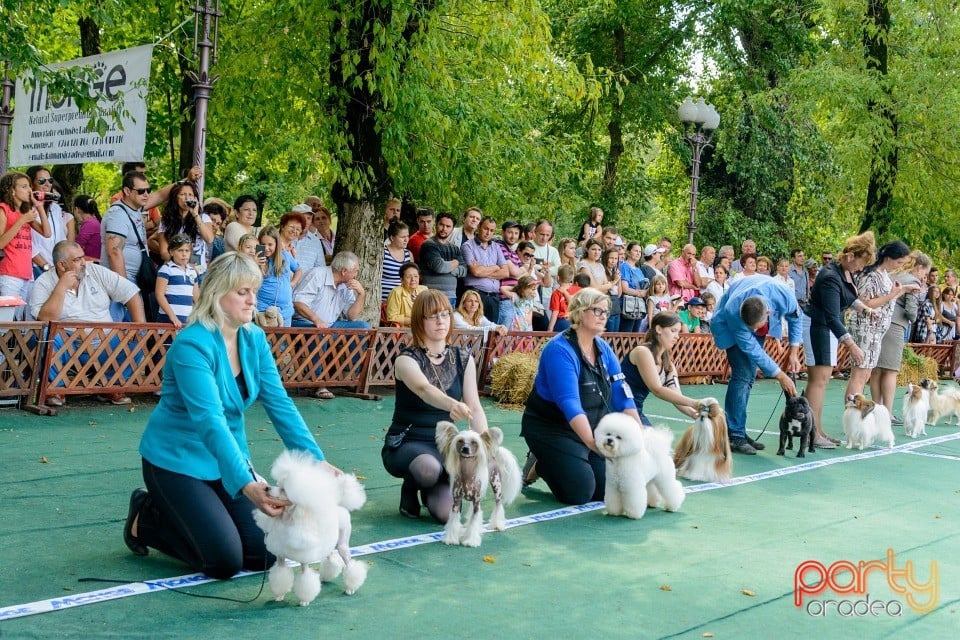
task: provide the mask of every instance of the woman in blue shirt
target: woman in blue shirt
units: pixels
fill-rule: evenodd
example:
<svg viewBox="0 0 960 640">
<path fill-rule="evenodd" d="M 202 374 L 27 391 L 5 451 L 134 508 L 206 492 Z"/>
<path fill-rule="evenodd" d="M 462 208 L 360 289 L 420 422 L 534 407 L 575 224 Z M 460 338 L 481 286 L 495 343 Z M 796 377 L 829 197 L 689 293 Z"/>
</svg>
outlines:
<svg viewBox="0 0 960 640">
<path fill-rule="evenodd" d="M 610 296 L 592 288 L 586 288 L 573 295 L 568 310 L 571 327 L 550 340 L 542 351 L 533 389 L 528 397 L 521 423 L 521 433 L 530 448 L 525 474 L 525 484 L 537 477 L 543 478 L 558 501 L 568 504 L 580 504 L 603 499 L 605 484 L 605 461 L 596 448 L 593 433 L 603 415 L 615 411 L 623 411 L 640 423 L 629 387 L 624 380 L 615 353 L 601 338 L 609 311 Z"/>
<path fill-rule="evenodd" d="M 324 456 L 284 388 L 263 331 L 252 323 L 261 276 L 259 266 L 248 256 L 231 251 L 212 261 L 202 284 L 199 299 L 190 316 L 187 327 L 178 334 L 166 357 L 160 403 L 151 415 L 139 446 L 146 488 L 133 491 L 124 531 L 124 542 L 137 555 L 148 555 L 148 546 L 179 559 L 214 578 L 227 579 L 242 569 L 263 570 L 272 560 L 264 546 L 264 536 L 251 517 L 255 508 L 273 517 L 281 514 L 288 503 L 268 496 L 268 484 L 253 470 L 244 427 L 244 411 L 256 400 L 260 400 L 286 448 L 307 451 L 322 461 Z"/>
</svg>

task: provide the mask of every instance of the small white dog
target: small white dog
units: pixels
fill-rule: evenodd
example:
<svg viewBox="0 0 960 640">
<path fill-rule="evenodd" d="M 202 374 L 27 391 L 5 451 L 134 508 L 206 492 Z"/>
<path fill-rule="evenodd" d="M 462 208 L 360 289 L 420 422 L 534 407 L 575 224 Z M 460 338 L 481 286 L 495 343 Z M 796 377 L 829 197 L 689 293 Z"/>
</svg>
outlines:
<svg viewBox="0 0 960 640">
<path fill-rule="evenodd" d="M 909 382 L 908 388 L 903 400 L 902 412 L 905 435 L 911 438 L 915 438 L 919 435 L 926 435 L 925 424 L 930 407 L 930 392 L 918 385 Z"/>
<path fill-rule="evenodd" d="M 486 493 L 488 486 L 492 486 L 495 500 L 495 507 L 489 523 L 493 530 L 504 530 L 506 521 L 503 504 L 511 504 L 519 494 L 522 487 L 521 469 L 514 455 L 502 445 L 503 435 L 501 428 L 491 427 L 481 434 L 469 429 L 460 432 L 453 423 L 442 421 L 437 424 L 435 439 L 439 450 L 444 459 L 444 466 L 450 477 L 453 499 L 453 505 L 444 530 L 443 543 L 475 547 L 480 546 L 483 522 L 481 502 Z M 472 506 L 465 523 L 461 523 L 461 513 L 464 500 L 470 501 Z"/>
<path fill-rule="evenodd" d="M 704 398 L 699 403 L 697 419 L 684 433 L 675 448 L 673 459 L 678 475 L 689 480 L 707 482 L 726 481 L 732 477 L 732 457 L 727 426 L 724 412 L 715 398 Z"/>
<path fill-rule="evenodd" d="M 367 565 L 350 557 L 351 511 L 359 509 L 366 501 L 364 489 L 353 474 L 336 475 L 306 451 L 287 451 L 281 453 L 272 466 L 271 474 L 278 485 L 270 488 L 269 495 L 292 502 L 278 517 L 271 517 L 258 510 L 254 511 L 255 522 L 265 533 L 265 547 L 278 558 L 269 573 L 269 583 L 276 600 L 281 602 L 292 587 L 302 606 L 308 605 L 321 592 L 321 579 L 328 582 L 343 572 L 347 594 L 351 595 L 366 581 Z M 295 578 L 293 569 L 286 563 L 288 559 L 301 565 Z M 314 562 L 322 562 L 319 574 L 307 565 Z"/>
<path fill-rule="evenodd" d="M 842 418 L 844 433 L 847 440 L 847 450 L 857 446 L 861 450 L 871 445 L 874 440 L 879 440 L 887 443 L 891 449 L 896 442 L 892 430 L 890 414 L 884 405 L 876 403 L 868 399 L 862 394 L 857 394 L 848 398 Z"/>
<path fill-rule="evenodd" d="M 947 424 L 952 424 L 952 417 L 957 417 L 958 424 L 960 424 L 960 390 L 953 388 L 945 388 L 938 392 L 939 384 L 934 380 L 925 378 L 920 381 L 920 386 L 927 390 L 929 394 L 930 418 L 925 424 L 935 426 L 941 417 L 947 417 Z"/>
<path fill-rule="evenodd" d="M 606 460 L 606 479 L 604 501 L 609 515 L 638 519 L 643 517 L 648 506 L 657 507 L 662 503 L 666 511 L 678 511 L 685 498 L 683 486 L 676 478 L 676 469 L 671 454 L 672 432 L 665 427 L 651 428 L 641 427 L 633 418 L 623 413 L 613 412 L 602 418 L 594 433 L 597 448 Z"/>
</svg>

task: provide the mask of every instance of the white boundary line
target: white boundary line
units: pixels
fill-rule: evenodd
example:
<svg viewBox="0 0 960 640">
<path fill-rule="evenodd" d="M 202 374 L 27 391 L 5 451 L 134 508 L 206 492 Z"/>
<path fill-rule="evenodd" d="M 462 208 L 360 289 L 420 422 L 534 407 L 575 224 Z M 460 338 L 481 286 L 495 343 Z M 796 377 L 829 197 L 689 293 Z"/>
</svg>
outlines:
<svg viewBox="0 0 960 640">
<path fill-rule="evenodd" d="M 203 584 L 218 581 L 201 573 L 197 573 L 170 578 L 130 583 L 84 593 L 0 608 L 0 621 L 56 611 L 147 593 Z M 960 439 L 960 431 L 950 434 L 910 442 L 890 448 L 874 449 L 843 456 L 809 462 L 735 478 L 726 482 L 705 483 L 685 487 L 685 493 L 695 493 L 751 483 L 775 477 L 781 477 L 828 466 L 883 456 L 895 453 L 908 453 L 959 460 L 953 457 L 936 454 L 916 453 L 914 449 Z M 356 557 L 438 542 L 443 536 L 443 530 L 433 533 L 417 535 L 378 542 L 351 548 L 351 555 Z M 562 518 L 598 510 L 604 507 L 603 502 L 593 502 L 584 505 L 570 506 L 536 514 L 514 518 L 507 521 L 506 529 Z M 263 573 L 256 571 L 243 571 L 233 577 L 237 578 Z"/>
</svg>

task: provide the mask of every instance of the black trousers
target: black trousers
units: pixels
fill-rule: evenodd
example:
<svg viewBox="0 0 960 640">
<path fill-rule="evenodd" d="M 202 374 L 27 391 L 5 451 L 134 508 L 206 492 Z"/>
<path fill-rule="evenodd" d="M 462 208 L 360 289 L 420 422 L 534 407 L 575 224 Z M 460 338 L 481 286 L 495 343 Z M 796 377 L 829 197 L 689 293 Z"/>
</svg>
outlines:
<svg viewBox="0 0 960 640">
<path fill-rule="evenodd" d="M 498 323 L 499 319 L 499 305 L 500 307 L 499 293 L 489 293 L 475 289 L 471 289 L 477 292 L 480 296 L 483 307 L 483 315 L 489 320 L 494 323 Z"/>
<path fill-rule="evenodd" d="M 265 549 L 264 534 L 255 523 L 252 513 L 256 506 L 245 496 L 234 498 L 228 494 L 220 481 L 204 481 L 163 469 L 142 460 L 143 475 L 149 495 L 138 519 L 138 539 L 146 545 L 185 562 L 194 570 L 218 579 L 230 578 L 242 569 L 262 571 L 274 562 L 274 557 Z"/>
<path fill-rule="evenodd" d="M 532 453 L 537 458 L 536 471 L 539 477 L 544 480 L 557 500 L 565 504 L 583 504 L 604 499 L 605 485 L 605 460 L 582 443 L 565 436 L 558 436 L 545 438 L 526 436 L 525 439 Z"/>
</svg>

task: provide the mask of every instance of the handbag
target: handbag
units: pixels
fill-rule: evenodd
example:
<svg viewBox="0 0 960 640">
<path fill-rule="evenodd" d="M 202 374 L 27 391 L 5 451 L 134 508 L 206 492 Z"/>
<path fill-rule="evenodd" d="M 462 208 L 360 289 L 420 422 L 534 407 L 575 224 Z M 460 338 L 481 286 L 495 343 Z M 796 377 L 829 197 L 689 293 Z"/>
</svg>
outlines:
<svg viewBox="0 0 960 640">
<path fill-rule="evenodd" d="M 624 318 L 635 320 L 639 319 L 644 315 L 645 309 L 639 297 L 627 294 L 624 294 L 622 298 L 622 307 L 621 314 Z"/>
</svg>

